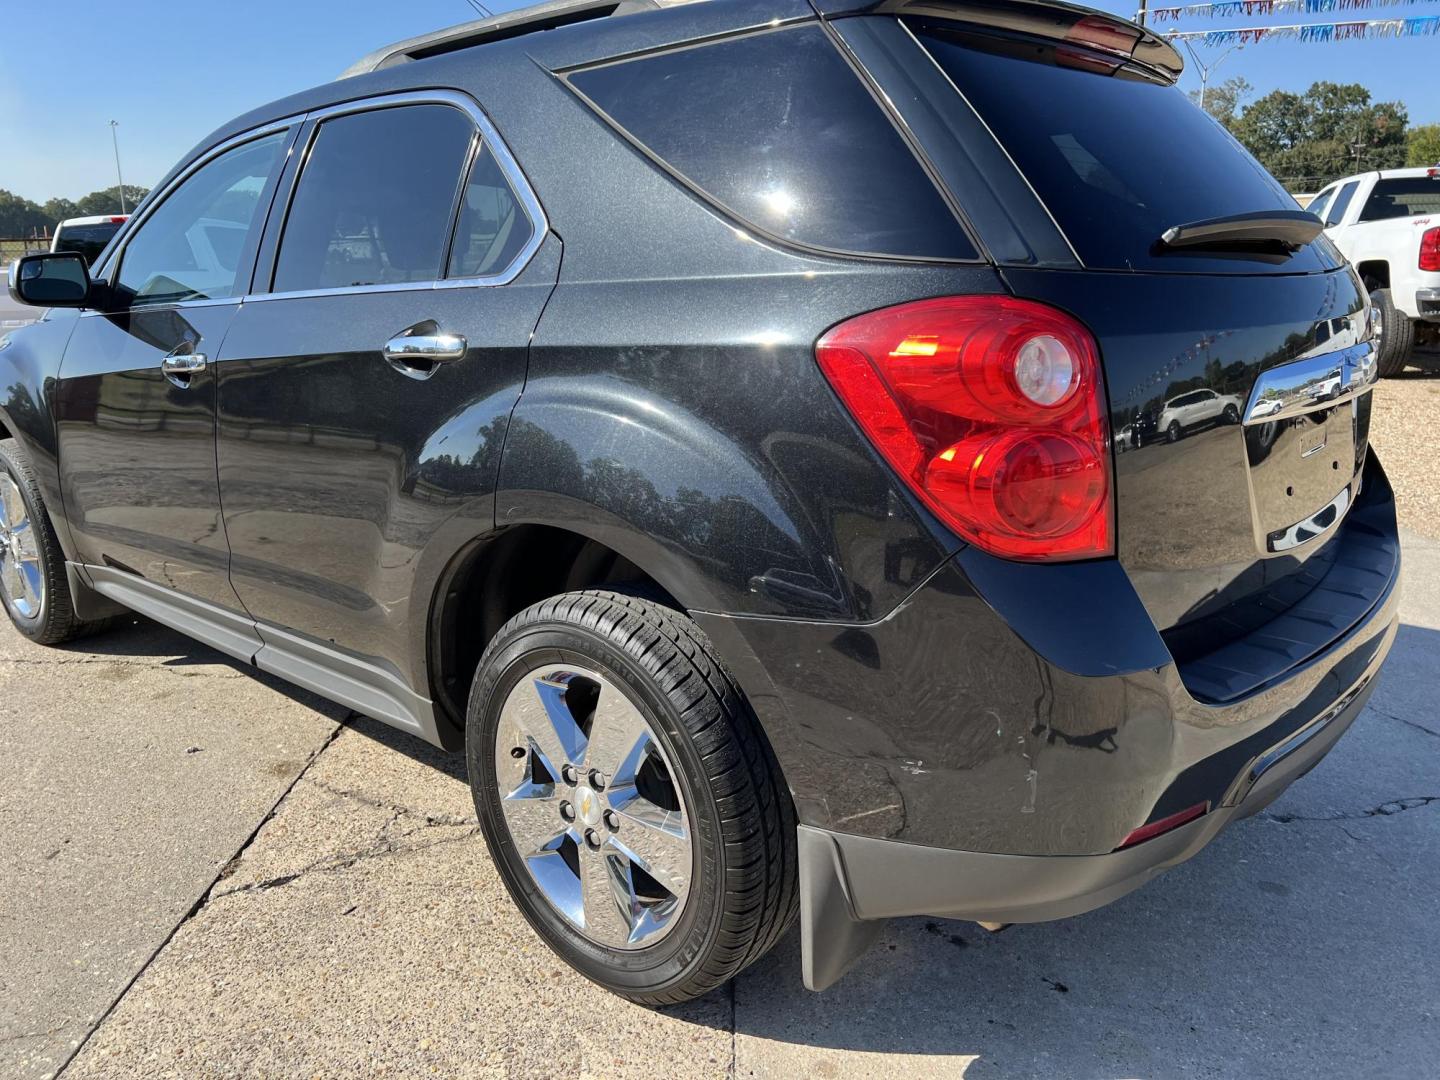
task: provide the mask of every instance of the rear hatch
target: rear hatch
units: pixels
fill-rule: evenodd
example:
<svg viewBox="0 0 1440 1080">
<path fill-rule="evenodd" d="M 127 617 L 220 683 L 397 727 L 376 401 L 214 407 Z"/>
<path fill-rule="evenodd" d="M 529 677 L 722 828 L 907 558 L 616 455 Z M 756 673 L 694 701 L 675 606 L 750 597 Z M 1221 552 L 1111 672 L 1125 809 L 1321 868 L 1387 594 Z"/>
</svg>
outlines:
<svg viewBox="0 0 1440 1080">
<path fill-rule="evenodd" d="M 1365 458 L 1372 370 L 1367 298 L 1339 255 L 1279 184 L 1222 128 L 1171 85 L 1180 65 L 1173 49 L 1130 24 L 1056 4 L 927 5 L 885 30 L 878 19 L 836 20 L 835 27 L 882 86 L 967 214 L 1013 292 L 1070 311 L 1092 330 L 1100 344 L 1115 444 L 1117 551 L 1149 612 L 1182 663 L 1252 632 L 1309 596 L 1340 551 L 1337 539 L 1357 492 Z M 1265 663 L 1205 697 L 1225 699 L 1254 688 Z M 906 47 L 927 53 L 934 70 L 921 70 Z M 966 175 L 961 159 L 985 164 Z"/>
</svg>

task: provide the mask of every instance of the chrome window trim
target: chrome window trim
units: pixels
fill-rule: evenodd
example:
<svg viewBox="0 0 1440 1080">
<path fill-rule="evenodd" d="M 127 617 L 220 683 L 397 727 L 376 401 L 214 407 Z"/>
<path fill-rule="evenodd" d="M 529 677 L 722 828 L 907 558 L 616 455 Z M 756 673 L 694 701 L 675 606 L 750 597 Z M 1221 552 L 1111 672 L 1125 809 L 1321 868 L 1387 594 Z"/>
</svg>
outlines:
<svg viewBox="0 0 1440 1080">
<path fill-rule="evenodd" d="M 520 166 L 480 106 L 467 95 L 452 90 L 422 90 L 381 95 L 338 104 L 307 113 L 303 119 L 314 122 L 302 154 L 307 158 L 325 121 L 342 116 L 421 104 L 440 104 L 459 109 L 469 117 L 480 135 L 467 155 L 459 180 L 461 200 L 477 157 L 488 146 L 532 226 L 532 237 L 501 272 L 483 276 L 302 290 L 253 292 L 242 298 L 248 303 L 382 292 L 397 292 L 503 286 L 518 277 L 539 249 L 549 231 L 548 218 Z M 303 165 L 286 195 L 285 219 L 288 223 L 289 208 L 304 177 Z M 284 243 L 284 225 L 274 247 L 277 262 Z M 457 222 L 451 221 L 449 241 L 453 243 Z"/>
<path fill-rule="evenodd" d="M 305 118 L 305 114 L 297 114 L 268 122 L 224 140 L 200 155 L 157 193 L 152 192 L 146 199 L 143 212 L 132 215 L 117 235 L 119 242 L 97 269 L 91 279 L 112 284 L 125 252 L 135 236 L 153 214 L 175 191 L 201 168 L 231 150 L 248 143 L 299 125 Z M 215 306 L 222 303 L 242 301 L 242 295 L 177 301 L 138 305 L 143 308 Z M 106 314 L 97 310 L 83 309 L 80 317 Z"/>
</svg>

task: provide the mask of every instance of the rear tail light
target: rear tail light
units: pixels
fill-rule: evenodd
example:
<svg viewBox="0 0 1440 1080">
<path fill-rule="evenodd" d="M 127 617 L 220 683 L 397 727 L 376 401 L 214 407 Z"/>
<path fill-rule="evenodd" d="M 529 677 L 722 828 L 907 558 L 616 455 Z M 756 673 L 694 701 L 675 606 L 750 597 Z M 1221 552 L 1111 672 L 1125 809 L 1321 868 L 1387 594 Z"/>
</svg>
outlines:
<svg viewBox="0 0 1440 1080">
<path fill-rule="evenodd" d="M 1113 520 L 1108 443 L 1097 346 L 1086 328 L 1068 315 L 1036 302 L 1000 296 L 968 296 L 925 300 L 872 312 L 841 323 L 822 336 L 815 347 L 819 367 L 866 435 L 924 503 L 963 538 L 992 553 L 1013 559 L 1056 561 L 1104 556 L 1113 553 Z"/>
<path fill-rule="evenodd" d="M 1419 261 L 1419 269 L 1423 271 L 1440 271 L 1440 227 L 1435 227 L 1427 230 L 1421 237 Z"/>
<path fill-rule="evenodd" d="M 117 224 L 122 224 L 127 220 L 127 216 L 112 216 L 110 219 L 110 223 Z"/>
</svg>

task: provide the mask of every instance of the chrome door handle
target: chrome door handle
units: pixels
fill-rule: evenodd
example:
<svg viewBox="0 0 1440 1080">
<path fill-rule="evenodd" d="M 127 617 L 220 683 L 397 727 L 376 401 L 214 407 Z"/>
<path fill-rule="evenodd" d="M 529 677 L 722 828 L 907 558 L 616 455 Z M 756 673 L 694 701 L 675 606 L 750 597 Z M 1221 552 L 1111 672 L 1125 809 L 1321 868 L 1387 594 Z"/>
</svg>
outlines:
<svg viewBox="0 0 1440 1080">
<path fill-rule="evenodd" d="M 201 353 L 188 352 L 188 353 L 167 355 L 162 360 L 161 369 L 166 378 L 175 385 L 182 388 L 188 388 L 191 377 L 198 372 L 204 370 L 207 364 L 207 357 Z"/>
<path fill-rule="evenodd" d="M 427 334 L 417 334 L 403 333 L 391 339 L 385 344 L 383 352 L 387 360 L 406 362 L 420 361 L 437 362 L 453 361 L 463 358 L 468 349 L 466 338 L 459 334 L 436 332 Z"/>
</svg>

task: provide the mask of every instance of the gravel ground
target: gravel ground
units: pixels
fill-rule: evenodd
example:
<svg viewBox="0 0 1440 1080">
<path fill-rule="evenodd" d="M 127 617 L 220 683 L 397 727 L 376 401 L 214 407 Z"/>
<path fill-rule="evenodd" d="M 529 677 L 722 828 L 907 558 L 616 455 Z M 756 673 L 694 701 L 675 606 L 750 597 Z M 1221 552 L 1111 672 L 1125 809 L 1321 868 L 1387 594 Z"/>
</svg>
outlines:
<svg viewBox="0 0 1440 1080">
<path fill-rule="evenodd" d="M 1431 538 L 1440 538 L 1440 461 L 1429 432 L 1440 431 L 1440 351 L 1418 352 L 1403 375 L 1382 381 L 1375 390 L 1370 439 L 1380 455 L 1396 493 L 1401 527 Z"/>
</svg>

